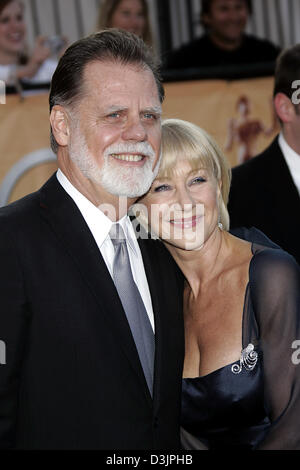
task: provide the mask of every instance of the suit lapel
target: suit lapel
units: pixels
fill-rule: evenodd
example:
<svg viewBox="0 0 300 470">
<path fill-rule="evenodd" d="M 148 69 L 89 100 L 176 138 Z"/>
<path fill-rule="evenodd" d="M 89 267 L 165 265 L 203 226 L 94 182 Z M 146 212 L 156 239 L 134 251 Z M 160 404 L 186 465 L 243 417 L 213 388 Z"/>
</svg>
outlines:
<svg viewBox="0 0 300 470">
<path fill-rule="evenodd" d="M 77 268 L 81 273 L 84 281 L 93 294 L 99 306 L 99 316 L 96 320 L 101 328 L 104 319 L 115 334 L 116 338 L 116 347 L 120 346 L 127 357 L 133 369 L 139 378 L 151 404 L 151 397 L 149 393 L 137 352 L 127 319 L 113 282 L 104 260 L 94 239 L 85 221 L 76 205 L 57 180 L 55 175 L 40 189 L 40 201 L 41 215 L 48 223 L 63 247 L 69 254 Z"/>
<path fill-rule="evenodd" d="M 180 348 L 183 343 L 183 333 L 182 314 L 179 319 L 177 310 L 181 312 L 180 299 L 178 304 L 172 306 L 172 300 L 169 296 L 170 292 L 168 280 L 168 273 L 172 280 L 171 285 L 174 289 L 174 281 L 175 273 L 172 272 L 173 266 L 169 261 L 168 254 L 164 252 L 164 248 L 159 246 L 161 241 L 145 240 L 143 236 L 138 240 L 142 256 L 152 301 L 155 324 L 155 355 L 154 388 L 153 398 L 154 414 L 159 409 L 161 396 L 163 395 L 163 388 L 167 389 L 169 385 L 169 370 L 174 370 L 174 367 L 180 371 L 181 363 Z M 178 350 L 170 357 L 170 343 L 173 333 L 176 338 L 173 343 L 177 345 Z M 177 291 L 175 298 L 182 299 Z M 170 328 L 174 329 L 170 334 Z M 174 270 L 176 269 L 174 261 Z M 178 287 L 179 291 L 182 288 Z"/>
<path fill-rule="evenodd" d="M 138 238 L 138 242 L 141 250 L 146 276 L 150 292 L 152 303 L 155 327 L 155 353 L 154 376 L 154 384 L 153 397 L 157 406 L 157 399 L 159 395 L 161 371 L 161 360 L 163 352 L 162 349 L 163 341 L 160 340 L 163 335 L 162 315 L 160 313 L 164 311 L 163 304 L 163 299 L 160 292 L 158 279 L 160 278 L 159 273 L 155 272 L 155 263 L 151 262 L 149 252 L 146 244 L 151 243 Z"/>
</svg>

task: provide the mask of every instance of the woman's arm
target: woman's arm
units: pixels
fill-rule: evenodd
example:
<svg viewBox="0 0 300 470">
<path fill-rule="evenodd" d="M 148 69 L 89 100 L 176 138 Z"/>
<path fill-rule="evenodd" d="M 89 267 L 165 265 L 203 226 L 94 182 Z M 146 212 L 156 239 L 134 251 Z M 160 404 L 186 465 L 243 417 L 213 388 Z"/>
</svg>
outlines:
<svg viewBox="0 0 300 470">
<path fill-rule="evenodd" d="M 250 274 L 251 297 L 256 317 L 259 327 L 261 346 L 263 353 L 264 387 L 265 391 L 265 404 L 271 423 L 271 427 L 263 442 L 259 445 L 259 449 L 280 450 L 300 450 L 300 433 L 299 429 L 300 409 L 300 365 L 296 362 L 293 346 L 296 340 L 300 340 L 300 269 L 294 258 L 281 250 L 264 250 L 256 255 L 256 259 Z"/>
</svg>

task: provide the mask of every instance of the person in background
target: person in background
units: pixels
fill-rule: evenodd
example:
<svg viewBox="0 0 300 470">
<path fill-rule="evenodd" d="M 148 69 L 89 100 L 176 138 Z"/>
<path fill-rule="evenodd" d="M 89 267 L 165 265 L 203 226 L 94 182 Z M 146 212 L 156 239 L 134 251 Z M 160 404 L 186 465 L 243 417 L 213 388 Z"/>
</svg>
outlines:
<svg viewBox="0 0 300 470">
<path fill-rule="evenodd" d="M 33 51 L 29 56 L 26 52 L 26 26 L 24 20 L 24 4 L 19 0 L 0 0 L 0 79 L 6 82 L 7 85 L 15 85 L 17 81 L 21 80 L 25 82 L 34 84 L 41 83 L 50 84 L 51 78 L 57 65 L 57 58 L 52 56 L 53 52 L 48 38 L 40 36 L 36 40 Z M 57 53 L 66 45 L 64 40 L 57 49 Z"/>
<path fill-rule="evenodd" d="M 293 85 L 300 76 L 300 43 L 283 51 L 278 58 L 276 65 L 273 98 L 275 111 L 280 123 L 281 131 L 268 148 L 259 155 L 245 163 L 234 168 L 232 172 L 232 184 L 230 192 L 228 209 L 230 214 L 231 228 L 242 226 L 249 227 L 254 226 L 261 230 L 272 240 L 294 256 L 300 264 L 300 219 L 298 215 L 300 211 L 300 117 L 299 92 Z"/>
<path fill-rule="evenodd" d="M 187 438 L 197 438 L 197 448 L 236 450 L 273 449 L 300 450 L 299 418 L 300 412 L 300 371 L 298 353 L 294 354 L 300 335 L 300 268 L 292 256 L 282 250 L 256 230 L 248 231 L 248 242 L 228 233 L 229 219 L 226 207 L 230 183 L 230 169 L 222 153 L 213 139 L 196 125 L 176 119 L 168 119 L 162 123 L 162 159 L 159 172 L 146 196 L 140 199 L 136 208 L 142 224 L 149 223 L 153 233 L 161 239 L 185 277 L 184 296 L 185 352 L 182 391 L 182 422 L 187 448 L 193 449 Z"/>
<path fill-rule="evenodd" d="M 119 28 L 133 33 L 142 38 L 147 45 L 153 47 L 153 37 L 150 23 L 148 5 L 147 0 L 102 0 L 100 7 L 97 28 L 99 30 L 107 28 Z"/>
<path fill-rule="evenodd" d="M 280 51 L 278 47 L 269 42 L 244 33 L 249 17 L 252 12 L 252 5 L 251 0 L 202 0 L 201 22 L 205 29 L 205 34 L 189 43 L 184 45 L 178 49 L 169 53 L 166 58 L 165 68 L 170 69 L 176 69 L 196 67 L 207 67 L 237 65 L 266 62 L 271 62 L 275 60 Z"/>
</svg>

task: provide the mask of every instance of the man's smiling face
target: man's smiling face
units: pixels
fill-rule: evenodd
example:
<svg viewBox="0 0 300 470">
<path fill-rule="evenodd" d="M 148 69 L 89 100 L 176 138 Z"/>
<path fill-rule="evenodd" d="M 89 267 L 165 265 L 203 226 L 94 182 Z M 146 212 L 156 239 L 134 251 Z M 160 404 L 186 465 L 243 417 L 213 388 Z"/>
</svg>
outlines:
<svg viewBox="0 0 300 470">
<path fill-rule="evenodd" d="M 78 167 L 87 178 L 97 184 L 98 189 L 102 191 L 104 202 L 106 193 L 134 198 L 144 194 L 149 188 L 155 175 L 153 172 L 157 164 L 160 152 L 161 130 L 161 107 L 156 83 L 152 72 L 148 69 L 138 66 L 109 61 L 93 61 L 86 66 L 83 77 L 84 81 L 82 97 L 72 113 L 70 130 L 69 153 L 71 161 Z"/>
</svg>

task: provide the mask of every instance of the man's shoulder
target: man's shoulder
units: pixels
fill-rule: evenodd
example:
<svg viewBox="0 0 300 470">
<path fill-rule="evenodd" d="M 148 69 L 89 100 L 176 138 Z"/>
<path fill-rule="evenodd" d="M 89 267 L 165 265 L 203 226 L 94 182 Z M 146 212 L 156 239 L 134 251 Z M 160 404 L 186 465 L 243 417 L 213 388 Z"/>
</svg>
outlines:
<svg viewBox="0 0 300 470">
<path fill-rule="evenodd" d="M 278 142 L 278 137 L 276 137 L 274 141 L 264 150 L 259 154 L 246 162 L 237 166 L 232 169 L 232 175 L 233 181 L 239 178 L 247 178 L 251 175 L 256 174 L 260 171 L 268 166 L 274 158 L 277 158 L 281 153 L 281 151 Z"/>
<path fill-rule="evenodd" d="M 275 60 L 277 56 L 280 52 L 280 48 L 276 45 L 274 44 L 270 41 L 266 39 L 259 38 L 255 36 L 248 34 L 247 33 L 244 37 L 244 42 L 245 46 L 252 48 L 254 47 L 259 49 L 256 49 L 256 52 L 263 53 L 267 53 L 267 57 L 271 60 Z"/>
<path fill-rule="evenodd" d="M 39 191 L 35 192 L 27 195 L 20 199 L 0 208 L 0 222 L 7 221 L 12 221 L 18 219 L 26 219 L 30 213 L 34 213 L 38 207 L 39 195 Z"/>
<path fill-rule="evenodd" d="M 32 227 L 32 224 L 39 219 L 41 206 L 43 205 L 43 198 L 42 196 L 43 192 L 48 193 L 54 190 L 59 184 L 54 173 L 45 183 L 40 189 L 21 198 L 7 205 L 0 208 L 0 224 L 3 229 L 8 228 L 6 229 L 13 228 L 15 231 L 22 227 Z"/>
<path fill-rule="evenodd" d="M 175 68 L 190 67 L 197 67 L 199 60 L 199 51 L 201 51 L 201 59 L 203 54 L 205 55 L 210 42 L 207 36 L 204 35 L 182 45 L 176 49 L 172 51 L 170 51 L 166 61 L 167 67 L 177 69 Z"/>
<path fill-rule="evenodd" d="M 196 51 L 199 52 L 199 46 L 207 45 L 211 43 L 210 42 L 208 35 L 207 36 L 206 34 L 199 37 L 198 37 L 187 43 L 185 43 L 176 50 L 174 52 L 178 51 L 182 52 L 198 50 Z"/>
<path fill-rule="evenodd" d="M 43 206 L 43 202 L 45 198 L 50 197 L 56 194 L 61 190 L 61 194 L 65 194 L 65 192 L 59 183 L 56 177 L 55 172 L 43 185 L 40 189 L 25 196 L 7 205 L 0 208 L 0 222 L 5 220 L 9 221 L 26 219 L 39 213 L 39 209 Z"/>
<path fill-rule="evenodd" d="M 12 240 L 17 241 L 23 246 L 26 240 L 33 240 L 39 238 L 40 234 L 39 211 L 39 198 L 37 192 L 28 195 L 6 206 L 0 208 L 0 243 L 4 244 L 11 243 Z"/>
</svg>

